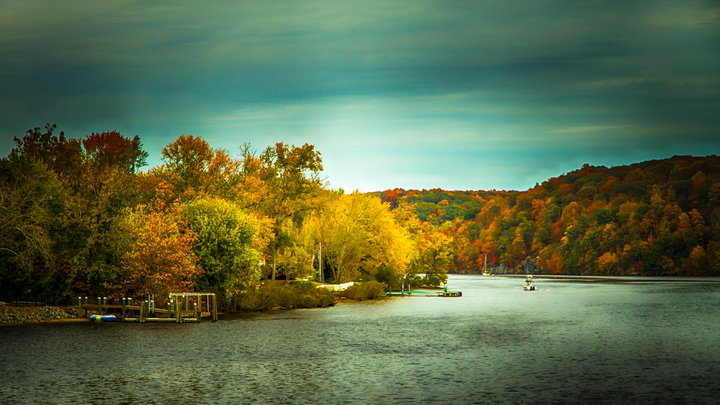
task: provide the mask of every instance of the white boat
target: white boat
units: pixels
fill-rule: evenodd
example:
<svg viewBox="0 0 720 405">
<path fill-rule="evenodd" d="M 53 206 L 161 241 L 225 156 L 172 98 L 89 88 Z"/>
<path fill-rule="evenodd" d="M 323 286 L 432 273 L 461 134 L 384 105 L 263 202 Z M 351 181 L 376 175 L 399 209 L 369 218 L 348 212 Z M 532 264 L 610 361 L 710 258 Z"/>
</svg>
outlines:
<svg viewBox="0 0 720 405">
<path fill-rule="evenodd" d="M 532 275 L 528 274 L 526 277 L 525 283 L 523 287 L 524 292 L 525 291 L 536 291 L 537 289 L 533 282 Z"/>
</svg>

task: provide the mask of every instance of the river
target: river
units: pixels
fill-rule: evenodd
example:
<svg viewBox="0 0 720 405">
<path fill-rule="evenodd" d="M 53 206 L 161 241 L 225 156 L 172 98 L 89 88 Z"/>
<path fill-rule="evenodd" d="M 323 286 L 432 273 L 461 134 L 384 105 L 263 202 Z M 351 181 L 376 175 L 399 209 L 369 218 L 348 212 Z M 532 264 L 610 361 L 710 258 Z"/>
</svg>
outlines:
<svg viewBox="0 0 720 405">
<path fill-rule="evenodd" d="M 423 297 L 397 297 L 384 300 L 344 303 L 331 308 L 287 311 L 228 317 L 216 323 L 176 324 L 75 323 L 9 326 L 0 327 L 0 402 L 10 404 L 41 403 L 216 403 L 281 403 L 507 403 L 518 404 L 587 403 L 720 403 L 720 282 L 716 279 L 685 281 L 661 280 L 628 282 L 536 279 L 538 291 L 523 292 L 523 279 L 458 275 L 450 277 L 449 289 L 463 291 L 461 298 Z"/>
</svg>

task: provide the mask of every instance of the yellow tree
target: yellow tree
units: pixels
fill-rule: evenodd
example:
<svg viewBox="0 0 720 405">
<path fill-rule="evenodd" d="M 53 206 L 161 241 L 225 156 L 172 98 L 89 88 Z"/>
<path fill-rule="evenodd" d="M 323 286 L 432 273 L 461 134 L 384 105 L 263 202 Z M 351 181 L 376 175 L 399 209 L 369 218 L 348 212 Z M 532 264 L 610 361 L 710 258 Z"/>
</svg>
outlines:
<svg viewBox="0 0 720 405">
<path fill-rule="evenodd" d="M 447 273 L 452 263 L 454 252 L 454 247 L 453 238 L 440 230 L 430 223 L 425 222 L 422 227 L 421 232 L 418 236 L 418 242 L 416 246 L 411 266 L 413 273 L 424 273 L 427 281 L 431 284 L 438 285 L 447 281 Z"/>
<path fill-rule="evenodd" d="M 289 279 L 297 279 L 310 277 L 317 273 L 316 262 L 317 258 L 315 253 L 316 251 L 317 239 L 309 232 L 309 228 L 305 227 L 299 227 L 291 221 L 288 226 L 287 230 L 288 242 L 284 249 L 280 251 L 277 260 L 277 266 L 282 269 L 283 274 Z"/>
<path fill-rule="evenodd" d="M 318 243 L 322 243 L 322 258 L 331 270 L 334 282 L 350 281 L 362 275 L 371 276 L 381 267 L 390 267 L 398 274 L 405 274 L 413 247 L 409 234 L 396 220 L 388 204 L 376 197 L 354 193 L 352 194 L 339 196 L 328 203 L 324 210 L 315 212 L 305 223 L 306 232 L 315 236 Z"/>
</svg>

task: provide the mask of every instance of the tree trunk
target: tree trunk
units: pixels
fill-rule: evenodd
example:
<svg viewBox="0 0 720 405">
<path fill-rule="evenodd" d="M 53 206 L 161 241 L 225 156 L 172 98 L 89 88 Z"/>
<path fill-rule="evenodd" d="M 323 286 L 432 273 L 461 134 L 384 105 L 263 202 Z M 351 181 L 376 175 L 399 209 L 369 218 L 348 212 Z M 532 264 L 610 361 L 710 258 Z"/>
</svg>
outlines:
<svg viewBox="0 0 720 405">
<path fill-rule="evenodd" d="M 272 280 L 274 281 L 276 278 L 276 266 L 277 262 L 278 248 L 276 247 L 274 251 L 273 259 L 272 272 Z"/>
</svg>

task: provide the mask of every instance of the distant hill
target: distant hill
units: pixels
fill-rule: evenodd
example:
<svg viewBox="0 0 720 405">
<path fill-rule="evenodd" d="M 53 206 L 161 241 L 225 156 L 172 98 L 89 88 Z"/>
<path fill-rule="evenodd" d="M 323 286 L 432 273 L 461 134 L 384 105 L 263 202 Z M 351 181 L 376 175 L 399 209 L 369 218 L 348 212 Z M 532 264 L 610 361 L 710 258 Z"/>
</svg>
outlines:
<svg viewBox="0 0 720 405">
<path fill-rule="evenodd" d="M 487 255 L 487 264 L 496 272 L 536 272 L 558 274 L 629 275 L 720 275 L 720 157 L 675 156 L 669 159 L 655 160 L 611 168 L 586 165 L 579 169 L 550 179 L 527 191 L 477 191 L 413 190 L 394 189 L 381 192 L 379 197 L 395 206 L 404 203 L 415 203 L 418 219 L 434 224 L 453 237 L 455 245 L 455 269 L 459 272 L 481 272 Z"/>
</svg>

